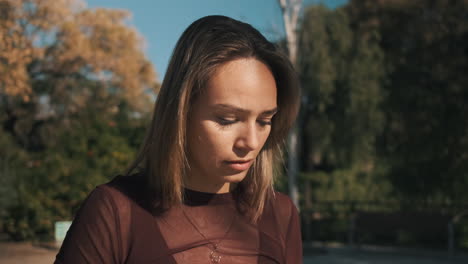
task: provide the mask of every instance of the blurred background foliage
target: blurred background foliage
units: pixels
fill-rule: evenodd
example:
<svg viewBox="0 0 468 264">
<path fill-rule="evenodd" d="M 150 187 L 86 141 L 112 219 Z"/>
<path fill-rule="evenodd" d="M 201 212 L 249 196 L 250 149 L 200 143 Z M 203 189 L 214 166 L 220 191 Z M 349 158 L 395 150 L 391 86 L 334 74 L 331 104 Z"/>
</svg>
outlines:
<svg viewBox="0 0 468 264">
<path fill-rule="evenodd" d="M 81 2 L 72 0 L 0 0 L 0 144 L 1 164 L 0 211 L 2 229 L 14 239 L 51 239 L 54 221 L 71 219 L 75 211 L 93 188 L 124 170 L 134 156 L 140 142 L 151 111 L 152 99 L 157 91 L 156 75 L 152 65 L 142 53 L 142 37 L 127 23 L 128 13 L 122 10 L 86 9 Z"/>
<path fill-rule="evenodd" d="M 312 6 L 305 10 L 301 33 L 299 70 L 307 103 L 304 104 L 303 141 L 303 170 L 310 181 L 322 181 L 324 185 L 339 187 L 347 177 L 350 186 L 367 188 L 370 192 L 359 198 L 366 199 L 386 199 L 390 198 L 427 200 L 443 202 L 460 202 L 468 200 L 467 193 L 463 191 L 467 186 L 468 142 L 468 91 L 466 87 L 468 79 L 464 72 L 468 67 L 467 55 L 468 31 L 468 1 L 400 1 L 396 0 L 376 1 L 352 1 L 341 9 L 329 10 L 323 6 Z M 312 190 L 310 199 L 322 199 L 322 193 Z M 334 192 L 337 199 L 344 199 L 342 192 Z"/>
<path fill-rule="evenodd" d="M 303 208 L 314 213 L 316 220 L 323 222 L 329 240 L 347 241 L 351 215 L 359 211 L 387 212 L 392 211 L 434 212 L 441 215 L 459 216 L 467 213 L 468 149 L 468 79 L 465 73 L 468 69 L 468 1 L 451 1 L 355 0 L 340 8 L 331 10 L 319 4 L 305 9 L 300 34 L 299 63 L 298 68 L 302 81 L 304 96 L 301 120 L 302 148 L 302 173 L 301 180 Z M 456 247 L 466 247 L 468 239 L 466 230 L 468 222 L 465 217 L 456 222 Z M 412 233 L 393 238 L 395 242 L 411 242 L 421 245 L 422 241 Z M 438 246 L 447 246 L 447 235 L 438 238 Z M 315 230 L 318 235 L 324 231 Z"/>
<path fill-rule="evenodd" d="M 420 203 L 441 213 L 459 214 L 467 210 L 468 191 L 468 74 L 468 1 L 428 0 L 411 1 L 397 0 L 352 0 L 347 4 L 335 9 L 314 5 L 304 8 L 299 35 L 298 73 L 301 79 L 303 94 L 300 122 L 301 172 L 300 182 L 301 206 L 304 210 L 323 208 L 337 220 L 322 227 L 330 240 L 343 240 L 347 214 L 356 209 L 356 202 L 373 202 L 371 210 L 386 211 L 411 206 L 417 211 Z M 124 170 L 136 153 L 149 120 L 153 101 L 159 86 L 154 68 L 142 52 L 142 38 L 128 22 L 128 13 L 122 10 L 88 9 L 75 0 L 0 0 L 0 228 L 14 239 L 50 239 L 54 221 L 70 219 L 90 190 Z M 468 248 L 468 222 L 460 221 L 456 246 Z M 285 189 L 285 181 L 281 178 L 279 187 Z M 338 202 L 324 207 L 324 202 Z"/>
</svg>

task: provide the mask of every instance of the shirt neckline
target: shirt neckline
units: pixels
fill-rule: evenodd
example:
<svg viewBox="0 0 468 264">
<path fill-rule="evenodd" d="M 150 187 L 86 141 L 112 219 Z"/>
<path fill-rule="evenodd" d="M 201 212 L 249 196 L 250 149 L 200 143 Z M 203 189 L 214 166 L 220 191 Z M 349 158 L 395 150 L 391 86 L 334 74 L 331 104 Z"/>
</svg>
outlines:
<svg viewBox="0 0 468 264">
<path fill-rule="evenodd" d="M 229 192 L 225 193 L 211 193 L 198 191 L 184 187 L 184 203 L 188 205 L 196 205 L 217 204 L 221 204 L 230 203 L 234 201 L 233 190 Z"/>
</svg>

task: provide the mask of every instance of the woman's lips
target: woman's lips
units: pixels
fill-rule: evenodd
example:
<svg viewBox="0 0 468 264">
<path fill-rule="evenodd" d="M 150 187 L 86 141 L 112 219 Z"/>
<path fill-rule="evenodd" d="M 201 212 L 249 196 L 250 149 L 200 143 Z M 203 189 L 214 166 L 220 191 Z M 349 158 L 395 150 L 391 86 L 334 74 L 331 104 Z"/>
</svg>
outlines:
<svg viewBox="0 0 468 264">
<path fill-rule="evenodd" d="M 227 161 L 225 162 L 228 166 L 229 167 L 234 170 L 239 171 L 243 171 L 248 170 L 252 162 L 252 160 L 239 160 L 237 161 Z"/>
</svg>

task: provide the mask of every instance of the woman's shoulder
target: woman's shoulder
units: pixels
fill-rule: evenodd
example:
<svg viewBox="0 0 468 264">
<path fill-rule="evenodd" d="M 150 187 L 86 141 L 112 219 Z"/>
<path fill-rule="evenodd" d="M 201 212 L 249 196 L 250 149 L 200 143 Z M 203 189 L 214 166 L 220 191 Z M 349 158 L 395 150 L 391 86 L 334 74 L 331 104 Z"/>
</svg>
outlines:
<svg viewBox="0 0 468 264">
<path fill-rule="evenodd" d="M 130 206 L 130 201 L 134 199 L 133 196 L 134 191 L 132 191 L 134 188 L 132 183 L 136 179 L 132 179 L 122 176 L 116 176 L 110 181 L 106 183 L 98 185 L 92 190 L 84 201 L 81 207 L 81 211 L 105 211 L 111 214 L 115 214 L 119 211 L 124 210 Z"/>
<path fill-rule="evenodd" d="M 133 176 L 128 176 L 117 175 L 113 179 L 106 183 L 96 186 L 88 195 L 81 205 L 81 215 L 84 212 L 91 212 L 91 214 L 98 212 L 106 212 L 107 216 L 114 215 L 114 217 L 121 215 L 125 215 L 129 213 L 133 202 L 143 208 L 144 201 L 142 183 L 141 177 Z"/>
<path fill-rule="evenodd" d="M 296 207 L 289 196 L 281 192 L 277 191 L 275 191 L 272 200 L 272 205 L 274 208 L 279 214 L 281 216 L 289 218 L 290 217 L 292 213 L 297 213 L 297 209 Z"/>
<path fill-rule="evenodd" d="M 288 195 L 281 192 L 275 190 L 274 193 L 274 200 L 277 204 L 284 205 L 293 205 L 291 198 Z"/>
<path fill-rule="evenodd" d="M 270 198 L 265 205 L 263 215 L 264 220 L 269 221 L 276 219 L 277 224 L 281 226 L 287 226 L 290 219 L 294 217 L 298 214 L 298 210 L 288 195 L 274 190 L 274 195 L 270 196 Z"/>
<path fill-rule="evenodd" d="M 144 186 L 143 177 L 138 174 L 134 174 L 128 176 L 118 175 L 108 182 L 97 186 L 93 192 L 102 197 L 112 200 L 116 205 L 118 207 L 125 204 L 127 207 L 130 202 L 134 202 L 140 205 L 144 199 Z"/>
<path fill-rule="evenodd" d="M 131 195 L 135 195 L 140 190 L 141 190 L 144 185 L 143 178 L 140 174 L 133 174 L 131 175 L 118 175 L 113 178 L 113 179 L 106 183 L 98 186 L 97 188 L 110 189 L 116 190 L 125 194 Z"/>
<path fill-rule="evenodd" d="M 290 241 L 288 237 L 293 233 L 298 229 L 298 223 L 297 219 L 299 219 L 298 211 L 296 207 L 289 196 L 281 192 L 275 191 L 274 193 L 265 205 L 264 211 L 260 223 L 260 227 L 262 231 L 268 234 L 273 237 L 278 237 L 278 241 L 284 241 L 281 243 L 286 243 L 286 241 Z"/>
<path fill-rule="evenodd" d="M 63 243 L 57 258 L 56 263 L 110 263 L 118 259 L 123 259 L 127 252 L 127 244 L 130 240 L 131 208 L 131 190 L 134 185 L 135 179 L 125 178 L 118 176 L 107 183 L 99 185 L 89 194 L 76 213 L 71 226 Z"/>
</svg>

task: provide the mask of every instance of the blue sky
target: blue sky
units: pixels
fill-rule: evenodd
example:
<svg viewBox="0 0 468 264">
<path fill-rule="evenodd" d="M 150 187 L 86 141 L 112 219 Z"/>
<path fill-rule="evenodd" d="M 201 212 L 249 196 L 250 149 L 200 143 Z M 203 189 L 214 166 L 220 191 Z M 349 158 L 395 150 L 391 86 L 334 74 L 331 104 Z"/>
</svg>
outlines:
<svg viewBox="0 0 468 264">
<path fill-rule="evenodd" d="M 132 18 L 131 22 L 145 39 L 145 53 L 149 59 L 155 66 L 158 75 L 158 79 L 162 80 L 173 49 L 178 39 L 182 33 L 192 22 L 201 17 L 208 15 L 225 15 L 251 24 L 261 32 L 270 40 L 275 40 L 284 35 L 283 25 L 281 12 L 279 7 L 278 0 L 85 0 L 90 8 L 99 7 L 124 9 L 129 10 L 132 14 Z M 316 2 L 322 2 L 328 6 L 333 8 L 347 2 L 347 0 L 304 0 L 304 6 Z"/>
</svg>

